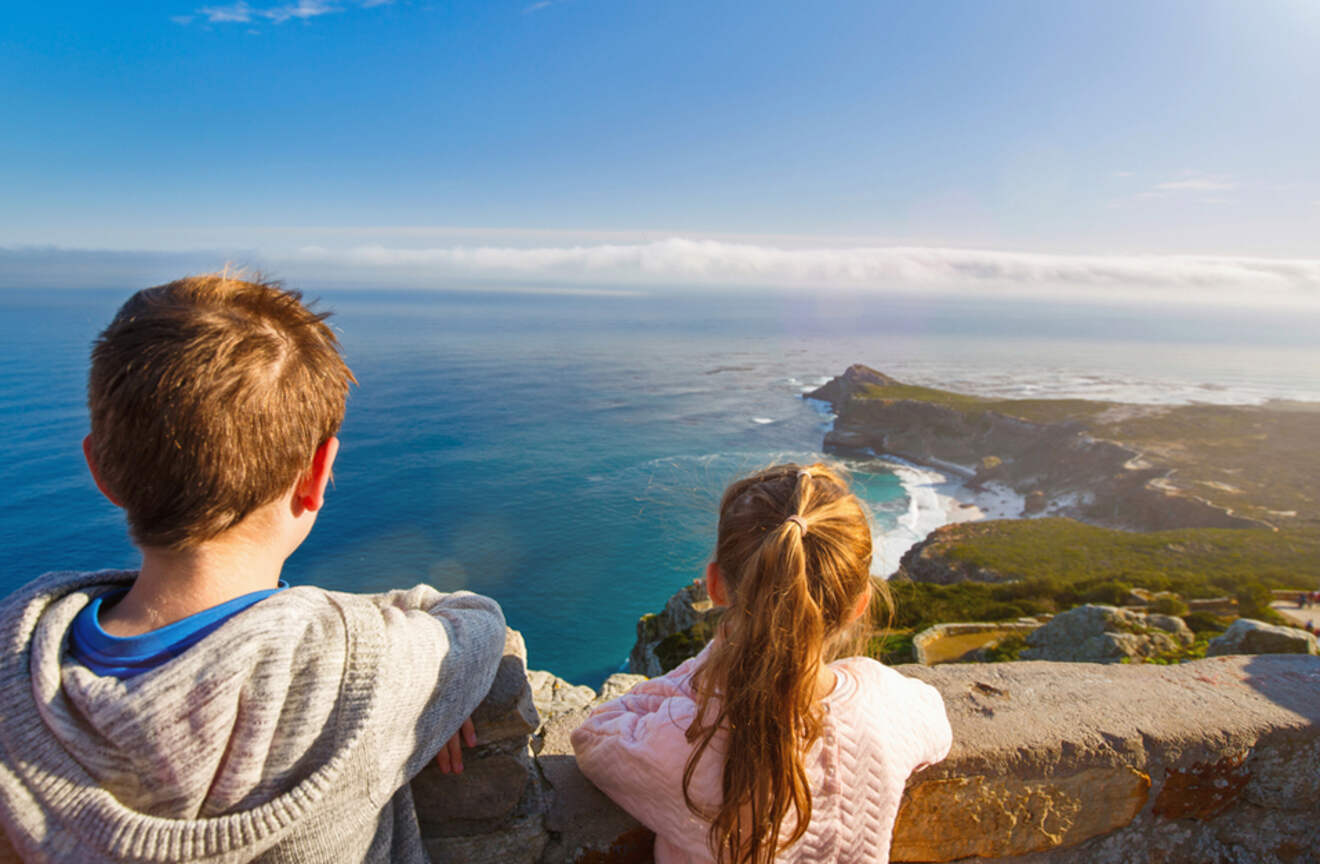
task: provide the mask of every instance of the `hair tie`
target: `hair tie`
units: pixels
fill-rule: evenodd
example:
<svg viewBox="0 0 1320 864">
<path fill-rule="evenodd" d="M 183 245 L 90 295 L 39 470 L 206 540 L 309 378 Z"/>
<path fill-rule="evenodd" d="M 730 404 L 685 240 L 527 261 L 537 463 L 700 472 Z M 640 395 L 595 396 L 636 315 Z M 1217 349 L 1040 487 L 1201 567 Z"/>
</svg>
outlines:
<svg viewBox="0 0 1320 864">
<path fill-rule="evenodd" d="M 804 477 L 808 479 L 812 478 L 810 471 L 806 469 L 800 469 L 797 473 L 797 478 L 802 478 Z"/>
<path fill-rule="evenodd" d="M 801 536 L 805 537 L 808 531 L 808 527 L 806 522 L 800 515 L 791 515 L 785 518 L 785 523 L 791 522 L 796 524 L 800 530 Z"/>
</svg>

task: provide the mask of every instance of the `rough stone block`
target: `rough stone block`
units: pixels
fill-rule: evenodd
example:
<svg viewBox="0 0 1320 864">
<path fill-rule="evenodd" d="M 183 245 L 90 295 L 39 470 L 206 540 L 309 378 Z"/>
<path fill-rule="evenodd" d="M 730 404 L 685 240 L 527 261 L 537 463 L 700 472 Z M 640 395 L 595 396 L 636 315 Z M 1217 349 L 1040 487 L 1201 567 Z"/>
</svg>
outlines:
<svg viewBox="0 0 1320 864">
<path fill-rule="evenodd" d="M 1073 845 L 1127 824 L 1144 808 L 1150 787 L 1149 775 L 1126 767 L 1088 769 L 1072 775 L 1026 779 L 1008 776 L 972 776 L 918 782 L 908 788 L 895 828 L 891 853 L 892 861 L 948 862 L 968 857 L 993 857 L 1022 854 Z"/>
<path fill-rule="evenodd" d="M 540 813 L 523 818 L 507 826 L 500 832 L 475 836 L 429 837 L 425 839 L 425 846 L 433 864 L 539 864 L 548 840 Z"/>
<path fill-rule="evenodd" d="M 584 685 L 574 685 L 548 672 L 541 670 L 529 670 L 527 675 L 534 703 L 542 720 L 547 721 L 555 715 L 572 711 L 587 706 L 597 698 L 594 690 Z"/>
<path fill-rule="evenodd" d="M 1250 769 L 1245 763 L 1252 751 L 1243 750 L 1214 760 L 1197 762 L 1185 767 L 1172 768 L 1167 773 L 1154 808 L 1154 814 L 1167 819 L 1193 818 L 1203 820 L 1212 818 L 1236 803 L 1251 779 Z"/>
<path fill-rule="evenodd" d="M 490 691 L 472 715 L 478 741 L 483 744 L 529 735 L 537 729 L 540 722 L 527 679 L 525 643 L 520 633 L 509 629 L 506 634 L 505 652 Z"/>
<path fill-rule="evenodd" d="M 411 785 L 424 835 L 444 835 L 469 832 L 468 823 L 479 822 L 497 825 L 511 814 L 522 798 L 529 780 L 529 770 L 534 770 L 527 762 L 511 755 L 499 755 L 483 759 L 466 760 L 462 774 L 443 774 L 433 765 L 422 771 Z"/>
<path fill-rule="evenodd" d="M 544 777 L 553 791 L 553 800 L 546 818 L 546 827 L 557 839 L 547 851 L 544 864 L 568 864 L 572 862 L 620 863 L 649 861 L 654 835 L 595 787 L 578 769 L 569 738 L 570 734 L 587 716 L 587 708 L 559 716 L 547 722 L 543 730 L 543 742 L 538 760 Z"/>
</svg>

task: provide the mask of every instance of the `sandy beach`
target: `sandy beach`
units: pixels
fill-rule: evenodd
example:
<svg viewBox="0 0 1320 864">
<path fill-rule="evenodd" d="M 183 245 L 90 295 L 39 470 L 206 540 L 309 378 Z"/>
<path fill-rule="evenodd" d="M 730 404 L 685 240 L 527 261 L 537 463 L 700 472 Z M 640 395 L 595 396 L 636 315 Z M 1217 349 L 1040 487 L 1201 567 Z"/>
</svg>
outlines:
<svg viewBox="0 0 1320 864">
<path fill-rule="evenodd" d="M 915 465 L 905 461 L 881 457 L 899 478 L 909 498 L 909 507 L 894 529 L 877 539 L 876 572 L 885 577 L 891 576 L 898 568 L 903 554 L 940 526 L 953 523 L 1019 517 L 1023 509 L 1023 497 L 1012 490 L 996 484 L 989 484 L 982 490 L 970 490 L 963 483 L 975 473 L 969 467 L 942 462 L 936 467 Z"/>
</svg>

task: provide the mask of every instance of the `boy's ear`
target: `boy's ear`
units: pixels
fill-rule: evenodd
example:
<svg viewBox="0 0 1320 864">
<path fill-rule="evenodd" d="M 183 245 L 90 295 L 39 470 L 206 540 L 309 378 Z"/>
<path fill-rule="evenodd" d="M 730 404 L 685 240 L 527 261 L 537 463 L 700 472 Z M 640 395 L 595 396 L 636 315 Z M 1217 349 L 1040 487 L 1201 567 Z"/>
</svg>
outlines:
<svg viewBox="0 0 1320 864">
<path fill-rule="evenodd" d="M 712 560 L 706 568 L 706 589 L 715 606 L 728 606 L 727 590 L 718 564 Z"/>
<path fill-rule="evenodd" d="M 122 503 L 109 489 L 103 482 L 94 454 L 94 440 L 92 434 L 87 434 L 82 441 L 82 450 L 91 475 L 99 491 L 114 505 L 122 508 Z"/>
<path fill-rule="evenodd" d="M 300 480 L 295 491 L 295 503 L 305 510 L 317 511 L 324 505 L 325 491 L 332 476 L 332 467 L 339 448 L 339 440 L 332 436 L 320 445 L 314 454 L 311 466 Z"/>
</svg>

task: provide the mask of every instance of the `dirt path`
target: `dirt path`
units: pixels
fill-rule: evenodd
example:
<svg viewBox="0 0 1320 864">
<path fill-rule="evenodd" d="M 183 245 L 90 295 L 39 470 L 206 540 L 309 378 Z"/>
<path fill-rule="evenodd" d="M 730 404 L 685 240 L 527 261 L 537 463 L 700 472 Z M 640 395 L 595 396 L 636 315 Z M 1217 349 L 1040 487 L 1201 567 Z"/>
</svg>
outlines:
<svg viewBox="0 0 1320 864">
<path fill-rule="evenodd" d="M 1273 602 L 1272 607 L 1288 620 L 1301 628 L 1309 621 L 1313 628 L 1320 627 L 1320 606 L 1315 605 L 1299 609 L 1295 602 Z"/>
</svg>

